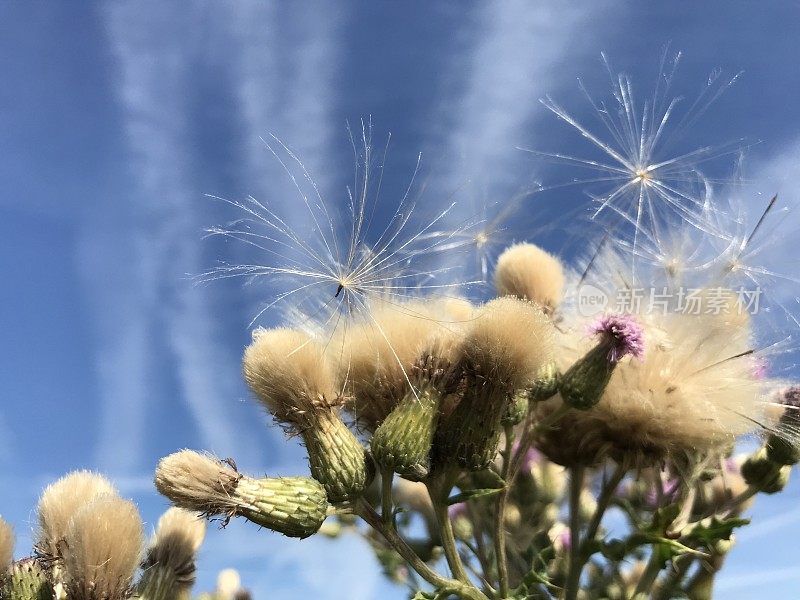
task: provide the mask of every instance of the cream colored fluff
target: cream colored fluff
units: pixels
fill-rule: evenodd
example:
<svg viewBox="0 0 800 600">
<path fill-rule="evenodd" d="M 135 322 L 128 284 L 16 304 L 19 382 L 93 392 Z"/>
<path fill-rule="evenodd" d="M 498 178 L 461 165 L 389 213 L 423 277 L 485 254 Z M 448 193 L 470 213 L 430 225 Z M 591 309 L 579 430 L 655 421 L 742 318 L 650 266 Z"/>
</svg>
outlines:
<svg viewBox="0 0 800 600">
<path fill-rule="evenodd" d="M 466 330 L 462 346 L 464 361 L 472 375 L 488 379 L 495 385 L 506 387 L 510 390 L 519 389 L 531 382 L 539 370 L 553 359 L 554 328 L 551 321 L 538 306 L 530 302 L 512 297 L 503 297 L 491 301 L 484 305 Z"/>
<path fill-rule="evenodd" d="M 589 411 L 572 411 L 563 419 L 559 428 L 544 436 L 542 448 L 552 459 L 563 464 L 580 463 L 595 464 L 609 454 L 618 460 L 628 459 L 637 464 L 658 462 L 671 453 L 710 450 L 730 444 L 736 437 L 759 429 L 758 423 L 768 424 L 765 384 L 754 375 L 754 363 L 750 355 L 736 356 L 748 352 L 751 342 L 749 328 L 741 319 L 728 320 L 715 315 L 674 314 L 638 316 L 644 330 L 646 350 L 643 360 L 625 359 L 618 365 L 600 402 Z M 558 353 L 561 368 L 565 369 L 591 347 L 592 341 L 579 333 L 581 326 L 562 337 L 563 349 Z M 539 408 L 542 413 L 552 410 L 561 400 L 555 399 Z"/>
<path fill-rule="evenodd" d="M 182 450 L 161 459 L 156 467 L 155 484 L 158 491 L 182 508 L 208 514 L 227 514 L 237 505 L 232 497 L 240 478 L 238 472 L 229 465 L 209 455 L 189 450 Z"/>
<path fill-rule="evenodd" d="M 335 354 L 339 384 L 350 400 L 350 408 L 357 418 L 369 428 L 377 426 L 409 391 L 409 383 L 417 384 L 415 367 L 420 360 L 435 353 L 437 360 L 457 363 L 457 347 L 463 325 L 472 315 L 471 305 L 464 300 L 447 298 L 396 302 L 378 301 L 370 308 L 369 319 L 350 328 L 330 344 L 331 352 Z"/>
<path fill-rule="evenodd" d="M 125 598 L 140 560 L 143 542 L 143 527 L 138 511 L 133 503 L 113 495 L 100 495 L 78 510 L 72 518 L 65 536 L 64 564 L 66 589 L 69 597 L 81 599 L 116 600 Z"/>
<path fill-rule="evenodd" d="M 285 328 L 259 329 L 253 332 L 253 340 L 244 353 L 243 368 L 245 379 L 258 398 L 280 422 L 303 429 L 312 423 L 315 411 L 331 406 L 337 398 L 333 376 L 321 345 L 304 333 L 296 330 Z"/>
<path fill-rule="evenodd" d="M 117 495 L 116 489 L 106 478 L 98 474 L 87 471 L 76 471 L 65 476 L 47 487 L 42 494 L 38 504 L 38 513 L 39 529 L 36 536 L 36 544 L 39 550 L 54 556 L 59 554 L 58 544 L 64 537 L 68 529 L 70 520 L 77 511 L 97 497 L 103 495 Z"/>
<path fill-rule="evenodd" d="M 14 540 L 15 542 L 13 527 L 0 517 L 0 573 L 4 572 L 12 562 L 13 558 Z"/>
<path fill-rule="evenodd" d="M 535 302 L 548 310 L 556 308 L 561 301 L 564 291 L 565 279 L 563 267 L 559 259 L 531 243 L 520 243 L 510 247 L 503 252 L 498 259 L 494 277 L 495 285 L 498 296 L 510 295 Z"/>
</svg>

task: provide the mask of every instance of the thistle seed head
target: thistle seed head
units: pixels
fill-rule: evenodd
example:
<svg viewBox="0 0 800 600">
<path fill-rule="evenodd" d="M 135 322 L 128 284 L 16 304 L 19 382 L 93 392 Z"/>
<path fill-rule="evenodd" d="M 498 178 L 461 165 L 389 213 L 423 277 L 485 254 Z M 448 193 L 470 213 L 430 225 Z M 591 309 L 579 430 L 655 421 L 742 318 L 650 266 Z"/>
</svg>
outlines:
<svg viewBox="0 0 800 600">
<path fill-rule="evenodd" d="M 503 252 L 498 259 L 494 280 L 498 296 L 513 296 L 536 303 L 550 313 L 559 306 L 563 295 L 565 280 L 563 267 L 559 259 L 531 243 L 520 243 L 510 247 Z"/>
<path fill-rule="evenodd" d="M 329 410 L 337 398 L 333 376 L 325 357 L 323 348 L 305 333 L 286 328 L 254 330 L 252 342 L 245 351 L 243 365 L 245 379 L 261 403 L 272 413 L 276 420 L 295 432 L 313 425 L 316 413 Z"/>
<path fill-rule="evenodd" d="M 529 302 L 510 297 L 503 297 L 491 301 L 484 305 L 466 330 L 462 346 L 462 353 L 468 376 L 483 379 L 489 385 L 504 388 L 510 392 L 521 388 L 532 382 L 537 372 L 553 358 L 554 329 L 550 320 L 539 307 Z"/>
<path fill-rule="evenodd" d="M 195 558 L 205 536 L 205 521 L 196 513 L 173 506 L 160 517 L 155 533 L 148 549 L 146 557 L 142 565 L 143 573 L 139 586 L 140 596 L 147 598 L 172 598 L 189 591 L 195 580 Z"/>
<path fill-rule="evenodd" d="M 139 564 L 143 543 L 143 527 L 138 511 L 133 503 L 113 495 L 100 495 L 78 510 L 72 518 L 65 536 L 64 557 L 65 583 L 68 597 L 77 600 L 120 600 L 126 598 L 135 572 Z"/>
<path fill-rule="evenodd" d="M 12 526 L 0 517 L 0 575 L 9 567 L 13 559 L 13 554 L 15 538 Z"/>
<path fill-rule="evenodd" d="M 87 471 L 75 471 L 63 477 L 46 488 L 40 498 L 38 505 L 38 530 L 36 534 L 36 546 L 38 551 L 49 556 L 61 556 L 60 543 L 64 538 L 69 527 L 70 520 L 77 511 L 97 497 L 104 495 L 117 495 L 116 489 L 104 476 Z"/>
<path fill-rule="evenodd" d="M 184 450 L 162 458 L 156 469 L 155 482 L 157 490 L 171 500 L 176 506 L 201 513 L 207 517 L 219 517 L 226 520 L 236 516 L 241 516 L 257 524 L 290 537 L 304 538 L 318 531 L 327 514 L 328 503 L 324 487 L 313 479 L 305 477 L 292 477 L 255 479 L 241 475 L 232 466 L 209 455 L 188 450 Z"/>
</svg>

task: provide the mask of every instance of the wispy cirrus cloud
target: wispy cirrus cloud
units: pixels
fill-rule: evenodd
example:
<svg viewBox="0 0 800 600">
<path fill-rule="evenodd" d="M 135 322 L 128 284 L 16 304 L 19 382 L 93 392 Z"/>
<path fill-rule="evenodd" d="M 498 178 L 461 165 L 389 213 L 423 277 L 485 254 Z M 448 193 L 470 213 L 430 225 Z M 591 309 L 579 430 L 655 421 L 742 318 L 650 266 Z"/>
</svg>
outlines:
<svg viewBox="0 0 800 600">
<path fill-rule="evenodd" d="M 108 35 L 118 68 L 118 92 L 133 177 L 137 187 L 129 194 L 131 219 L 105 234 L 102 247 L 123 250 L 96 256 L 87 282 L 102 306 L 119 311 L 110 317 L 100 315 L 98 366 L 100 391 L 103 398 L 101 440 L 97 451 L 98 463 L 112 473 L 145 468 L 150 413 L 174 400 L 167 395 L 172 387 L 190 414 L 207 449 L 227 455 L 235 452 L 245 460 L 254 459 L 253 450 L 225 405 L 240 395 L 237 357 L 225 354 L 221 333 L 215 330 L 209 289 L 193 286 L 185 275 L 202 271 L 197 204 L 203 199 L 191 175 L 202 167 L 191 143 L 193 128 L 202 125 L 190 121 L 192 94 L 199 93 L 191 81 L 205 40 L 186 32 L 200 31 L 213 16 L 198 10 L 184 10 L 155 2 L 134 6 L 124 3 L 109 4 L 105 13 Z M 117 288 L 111 289 L 90 275 L 115 270 Z M 111 237 L 119 238 L 120 244 L 105 244 Z"/>
</svg>

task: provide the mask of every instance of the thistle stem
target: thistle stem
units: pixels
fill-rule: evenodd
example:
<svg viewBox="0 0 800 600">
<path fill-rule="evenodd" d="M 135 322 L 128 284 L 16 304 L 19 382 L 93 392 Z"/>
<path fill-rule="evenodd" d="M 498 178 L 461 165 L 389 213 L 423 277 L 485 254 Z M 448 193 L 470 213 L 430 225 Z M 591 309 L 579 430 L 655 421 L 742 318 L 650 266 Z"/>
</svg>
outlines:
<svg viewBox="0 0 800 600">
<path fill-rule="evenodd" d="M 381 518 L 372 507 L 364 500 L 360 498 L 357 508 L 358 515 L 381 535 L 420 576 L 440 591 L 453 593 L 465 600 L 488 600 L 488 597 L 472 585 L 444 577 L 425 564 L 414 551 L 396 531 L 385 526 Z"/>
<path fill-rule="evenodd" d="M 505 443 L 502 455 L 502 465 L 501 476 L 504 482 L 503 490 L 499 493 L 496 507 L 494 528 L 495 532 L 494 536 L 496 560 L 497 564 L 500 598 L 506 598 L 509 593 L 509 582 L 505 535 L 505 511 L 510 485 L 509 476 L 512 464 L 512 452 L 514 435 L 513 427 L 505 426 Z"/>
<path fill-rule="evenodd" d="M 393 472 L 391 468 L 383 468 L 381 471 L 381 483 L 382 487 L 381 496 L 381 516 L 385 525 L 390 528 L 394 528 L 393 502 L 392 493 Z"/>
<path fill-rule="evenodd" d="M 651 554 L 645 569 L 638 582 L 632 597 L 636 597 L 642 594 L 649 598 L 651 589 L 657 577 L 661 570 L 662 564 L 662 560 L 657 549 L 654 545 Z"/>
<path fill-rule="evenodd" d="M 442 546 L 449 566 L 453 576 L 458 580 L 466 584 L 470 584 L 469 578 L 465 570 L 460 556 L 457 549 L 453 528 L 448 512 L 448 498 L 458 473 L 455 469 L 449 469 L 428 483 L 428 488 L 434 507 L 434 512 L 439 526 Z"/>
<path fill-rule="evenodd" d="M 563 403 L 554 412 L 535 424 L 531 424 L 531 416 L 527 421 L 516 452 L 511 465 L 509 476 L 512 482 L 516 476 L 522 464 L 524 456 L 535 438 L 541 431 L 555 424 L 567 413 L 572 409 L 569 406 Z"/>
<path fill-rule="evenodd" d="M 657 589 L 653 595 L 654 600 L 668 600 L 676 595 L 674 593 L 680 585 L 694 561 L 694 557 L 690 556 L 682 556 L 676 558 L 673 562 L 673 569 L 668 572 L 663 579 L 657 586 Z"/>
<path fill-rule="evenodd" d="M 576 600 L 578 595 L 583 564 L 579 539 L 580 523 L 580 499 L 583 488 L 585 470 L 584 466 L 576 466 L 571 469 L 569 497 L 570 554 L 567 580 L 565 585 L 564 600 Z"/>
<path fill-rule="evenodd" d="M 589 523 L 583 544 L 584 548 L 592 543 L 596 537 L 603 517 L 609 506 L 620 483 L 627 472 L 627 468 L 620 463 L 616 467 L 609 480 L 605 482 L 597 501 L 597 507 Z"/>
</svg>

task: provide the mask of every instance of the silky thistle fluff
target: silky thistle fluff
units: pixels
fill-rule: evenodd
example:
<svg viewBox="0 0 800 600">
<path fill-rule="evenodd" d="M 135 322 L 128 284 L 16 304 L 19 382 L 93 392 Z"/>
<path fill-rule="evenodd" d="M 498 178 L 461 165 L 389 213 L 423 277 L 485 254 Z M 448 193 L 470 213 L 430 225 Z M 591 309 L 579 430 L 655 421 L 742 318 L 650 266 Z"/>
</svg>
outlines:
<svg viewBox="0 0 800 600">
<path fill-rule="evenodd" d="M 13 527 L 0 517 L 0 575 L 11 563 L 13 558 L 14 540 L 15 542 Z"/>
<path fill-rule="evenodd" d="M 143 570 L 142 580 L 139 585 L 142 596 L 146 598 L 170 598 L 190 589 L 195 580 L 195 558 L 205 536 L 205 521 L 200 518 L 198 514 L 173 506 L 160 517 L 156 531 L 142 566 Z"/>
<path fill-rule="evenodd" d="M 503 252 L 498 259 L 494 277 L 495 286 L 498 296 L 509 295 L 535 302 L 550 312 L 558 306 L 563 296 L 565 280 L 563 267 L 559 259 L 535 245 L 528 243 L 520 243 L 510 247 Z"/>
<path fill-rule="evenodd" d="M 339 385 L 348 397 L 348 408 L 368 430 L 374 430 L 409 392 L 409 386 L 416 383 L 414 371 L 420 359 L 434 352 L 451 363 L 455 361 L 451 344 L 446 349 L 447 341 L 473 316 L 470 302 L 458 298 L 430 299 L 423 301 L 376 301 L 370 309 L 369 319 L 349 329 L 341 340 L 334 340 L 330 346 L 338 355 L 336 359 Z"/>
<path fill-rule="evenodd" d="M 237 594 L 242 591 L 241 578 L 237 570 L 231 569 L 223 569 L 218 575 L 216 589 L 216 598 L 223 600 L 234 600 Z"/>
<path fill-rule="evenodd" d="M 42 494 L 38 504 L 38 515 L 39 529 L 36 535 L 36 546 L 40 552 L 53 556 L 60 555 L 59 544 L 66 534 L 72 516 L 81 508 L 97 497 L 104 495 L 117 495 L 116 489 L 106 478 L 98 474 L 87 471 L 76 471 L 63 477 L 46 488 Z"/>
<path fill-rule="evenodd" d="M 757 430 L 768 423 L 766 396 L 768 383 L 755 376 L 750 355 L 751 339 L 749 328 L 736 321 L 725 321 L 714 315 L 669 314 L 638 315 L 649 348 L 641 360 L 624 360 L 617 366 L 599 402 L 590 411 L 573 411 L 563 418 L 558 428 L 551 430 L 540 440 L 541 448 L 551 459 L 561 464 L 597 464 L 609 455 L 618 460 L 648 465 L 656 463 L 672 453 L 708 451 L 728 445 L 738 436 Z M 592 341 L 573 330 L 562 335 L 562 348 L 558 355 L 563 369 L 585 354 Z M 539 414 L 543 416 L 557 407 L 562 400 L 558 398 L 539 406 Z"/>
<path fill-rule="evenodd" d="M 486 379 L 492 386 L 501 387 L 511 391 L 524 387 L 533 380 L 537 372 L 552 360 L 554 328 L 550 320 L 539 307 L 529 302 L 510 297 L 504 297 L 490 301 L 481 309 L 479 314 L 466 330 L 462 344 L 463 359 L 467 370 L 473 375 Z"/>
<path fill-rule="evenodd" d="M 279 422 L 293 430 L 302 430 L 312 425 L 316 412 L 330 409 L 337 397 L 333 376 L 325 358 L 323 348 L 305 333 L 287 328 L 266 329 L 254 330 L 252 342 L 245 351 L 243 365 L 245 379 L 258 398 Z"/>
<path fill-rule="evenodd" d="M 155 475 L 155 484 L 158 491 L 184 509 L 201 513 L 205 515 L 229 514 L 235 508 L 234 496 L 236 487 L 242 476 L 230 465 L 211 456 L 190 450 L 182 450 L 159 460 Z"/>
<path fill-rule="evenodd" d="M 73 600 L 120 600 L 127 597 L 133 576 L 139 564 L 144 539 L 142 522 L 135 505 L 130 501 L 111 495 L 100 495 L 78 510 L 72 518 L 65 536 L 64 565 L 67 596 Z"/>
</svg>

